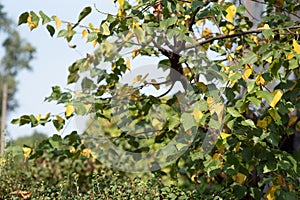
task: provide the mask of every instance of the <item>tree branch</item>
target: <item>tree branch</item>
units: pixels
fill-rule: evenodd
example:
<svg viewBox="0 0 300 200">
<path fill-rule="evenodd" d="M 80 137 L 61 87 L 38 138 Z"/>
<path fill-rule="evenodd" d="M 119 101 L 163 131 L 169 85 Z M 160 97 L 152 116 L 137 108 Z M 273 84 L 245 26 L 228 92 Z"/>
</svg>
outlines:
<svg viewBox="0 0 300 200">
<path fill-rule="evenodd" d="M 261 31 L 268 30 L 266 29 L 260 28 L 255 30 L 250 30 L 242 32 L 232 34 L 222 35 L 217 36 L 210 38 L 198 43 L 195 46 L 191 46 L 184 49 L 185 50 L 186 50 L 197 47 L 197 46 L 201 46 L 205 44 L 210 43 L 216 40 L 220 40 L 224 39 L 237 37 L 246 35 L 256 33 L 258 34 L 263 32 Z M 280 30 L 285 30 L 296 29 L 300 28 L 300 25 L 295 25 L 297 26 L 292 26 L 283 28 L 269 29 L 276 32 L 278 32 Z"/>
</svg>

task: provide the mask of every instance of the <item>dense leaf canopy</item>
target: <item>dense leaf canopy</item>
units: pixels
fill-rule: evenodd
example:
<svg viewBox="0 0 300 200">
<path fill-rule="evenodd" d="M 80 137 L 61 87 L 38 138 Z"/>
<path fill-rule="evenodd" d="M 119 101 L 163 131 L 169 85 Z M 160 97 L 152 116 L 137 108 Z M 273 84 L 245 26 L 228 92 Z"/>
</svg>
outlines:
<svg viewBox="0 0 300 200">
<path fill-rule="evenodd" d="M 95 47 L 95 52 L 73 63 L 69 68 L 68 83 L 76 85 L 74 91 L 62 91 L 59 86 L 52 87 L 52 93 L 46 100 L 66 105 L 66 109 L 64 115 L 48 114 L 44 117 L 29 115 L 25 115 L 12 121 L 17 124 L 43 125 L 51 121 L 58 131 L 62 131 L 68 119 L 76 118 L 78 124 L 84 123 L 84 129 L 77 131 L 91 154 L 107 166 L 127 171 L 152 171 L 159 170 L 176 179 L 190 180 L 190 184 L 198 190 L 205 198 L 215 199 L 232 197 L 236 199 L 259 199 L 263 197 L 270 199 L 296 199 L 299 194 L 299 154 L 289 142 L 299 134 L 300 124 L 298 117 L 298 111 L 300 107 L 299 90 L 299 61 L 300 57 L 299 32 L 300 28 L 298 12 L 300 8 L 300 3 L 292 1 L 256 0 L 231 2 L 208 0 L 199 1 L 181 0 L 139 0 L 135 1 L 115 0 L 118 10 L 116 14 L 104 13 L 97 8 L 85 7 L 79 15 L 77 22 L 65 22 L 55 15 L 51 18 L 41 11 L 37 14 L 34 10 L 20 15 L 19 24 L 27 23 L 31 30 L 37 28 L 40 20 L 52 36 L 64 37 L 70 43 L 78 33 Z M 83 24 L 82 20 L 93 11 L 106 16 L 97 24 Z M 250 8 L 248 3 L 255 3 L 264 12 L 257 14 L 256 10 Z M 42 155 L 42 148 L 31 154 L 33 159 Z M 50 140 L 60 141 L 64 139 L 57 135 Z M 155 64 L 145 65 L 150 58 Z M 59 142 L 55 142 L 53 148 L 58 148 Z"/>
</svg>

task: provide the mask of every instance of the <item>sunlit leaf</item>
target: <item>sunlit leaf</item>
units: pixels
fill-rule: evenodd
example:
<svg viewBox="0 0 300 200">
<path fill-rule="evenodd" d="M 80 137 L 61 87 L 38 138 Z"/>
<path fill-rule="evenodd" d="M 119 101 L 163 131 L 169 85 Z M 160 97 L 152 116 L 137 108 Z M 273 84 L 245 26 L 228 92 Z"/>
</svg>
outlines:
<svg viewBox="0 0 300 200">
<path fill-rule="evenodd" d="M 23 156 L 24 154 L 25 158 L 29 158 L 30 155 L 32 151 L 32 148 L 28 146 L 24 145 L 23 148 Z"/>
<path fill-rule="evenodd" d="M 300 46 L 296 40 L 294 38 L 293 40 L 293 47 L 296 53 L 299 54 L 300 54 Z"/>
<path fill-rule="evenodd" d="M 31 30 L 32 30 L 38 27 L 39 19 L 39 18 L 35 12 L 31 11 L 28 17 L 27 22 L 30 29 Z"/>
<path fill-rule="evenodd" d="M 210 29 L 206 28 L 202 31 L 202 37 L 204 37 L 212 35 L 212 31 Z"/>
<path fill-rule="evenodd" d="M 82 32 L 82 38 L 86 37 L 88 34 L 88 32 L 85 28 Z"/>
<path fill-rule="evenodd" d="M 196 122 L 200 122 L 198 121 L 204 116 L 203 112 L 198 109 L 199 108 L 194 108 L 193 111 L 194 118 Z"/>
<path fill-rule="evenodd" d="M 262 85 L 262 86 L 266 85 L 266 82 L 262 75 L 262 72 L 260 72 L 257 76 L 255 81 L 257 85 Z"/>
<path fill-rule="evenodd" d="M 110 35 L 110 32 L 109 27 L 107 23 L 103 23 L 101 26 L 102 30 L 101 30 L 103 35 L 108 35 L 106 36 Z"/>
<path fill-rule="evenodd" d="M 66 108 L 66 114 L 65 112 L 66 117 L 68 117 L 72 115 L 75 111 L 75 109 L 73 105 L 68 105 Z"/>
<path fill-rule="evenodd" d="M 240 184 L 244 184 L 247 178 L 247 176 L 241 173 L 237 173 L 237 175 L 234 175 L 233 178 L 234 181 Z"/>
<path fill-rule="evenodd" d="M 283 94 L 282 90 L 276 90 L 273 92 L 274 96 L 274 97 L 270 105 L 270 106 L 274 108 L 278 102 L 281 98 Z"/>
<path fill-rule="evenodd" d="M 267 116 L 261 120 L 258 120 L 257 125 L 259 127 L 263 128 L 267 128 L 268 125 L 271 124 L 272 120 L 273 119 L 269 116 Z"/>
<path fill-rule="evenodd" d="M 235 14 L 236 14 L 236 6 L 235 5 L 231 5 L 225 10 L 227 13 L 227 15 L 225 17 L 228 21 L 233 22 Z"/>
<path fill-rule="evenodd" d="M 130 65 L 130 60 L 127 56 L 125 59 L 125 60 L 126 67 L 129 71 L 131 66 Z"/>
<path fill-rule="evenodd" d="M 220 136 L 223 140 L 231 136 L 233 134 L 224 133 L 226 132 L 222 132 L 221 131 Z"/>
<path fill-rule="evenodd" d="M 56 29 L 59 29 L 62 23 L 60 19 L 58 17 L 54 16 L 52 17 L 54 20 L 56 25 Z"/>
</svg>

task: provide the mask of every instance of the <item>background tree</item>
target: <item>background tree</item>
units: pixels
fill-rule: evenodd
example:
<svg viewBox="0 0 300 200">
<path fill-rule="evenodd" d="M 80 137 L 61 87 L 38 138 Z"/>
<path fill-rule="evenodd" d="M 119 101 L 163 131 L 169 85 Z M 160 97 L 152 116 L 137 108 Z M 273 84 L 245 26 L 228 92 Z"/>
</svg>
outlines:
<svg viewBox="0 0 300 200">
<path fill-rule="evenodd" d="M 94 152 L 98 159 L 111 167 L 124 170 L 134 169 L 138 171 L 146 168 L 151 171 L 157 170 L 179 182 L 183 186 L 194 189 L 205 199 L 226 199 L 230 197 L 237 199 L 297 199 L 299 195 L 299 151 L 283 149 L 284 141 L 299 132 L 300 123 L 296 113 L 299 109 L 299 80 L 290 77 L 299 74 L 300 47 L 298 40 L 300 24 L 290 17 L 299 18 L 300 3 L 292 1 L 259 1 L 265 5 L 264 15 L 256 28 L 246 15 L 247 10 L 244 5 L 221 1 L 142 0 L 136 1 L 117 0 L 118 14 L 103 13 L 95 7 L 95 10 L 107 17 L 96 25 L 83 25 L 81 21 L 92 11 L 91 7 L 85 7 L 79 15 L 77 23 L 68 22 L 61 29 L 61 20 L 56 17 L 50 18 L 43 12 L 37 14 L 33 11 L 23 13 L 19 19 L 19 24 L 27 23 L 32 31 L 38 26 L 40 18 L 52 37 L 57 30 L 59 37 L 63 37 L 70 42 L 79 30 L 88 41 L 97 47 L 94 53 L 73 63 L 69 68 L 68 84 L 75 83 L 80 86 L 80 92 L 62 91 L 58 86 L 52 87 L 53 93 L 45 100 L 63 104 L 67 107 L 63 115 L 43 116 L 25 115 L 12 121 L 17 124 L 43 125 L 50 120 L 59 132 L 65 125 L 66 120 L 74 116 L 89 115 L 93 120 L 78 137 L 84 138 L 87 151 Z M 124 84 L 122 80 L 130 70 L 133 71 L 130 61 L 142 57 L 156 57 L 159 61 L 156 66 L 166 71 L 165 79 L 161 82 L 143 75 L 133 78 L 132 83 Z M 161 87 L 169 87 L 166 92 L 156 96 L 143 93 L 142 89 L 147 86 L 152 86 L 159 93 Z M 162 160 L 155 160 L 162 153 L 161 149 L 169 144 L 173 145 L 174 154 L 169 151 Z M 184 92 L 171 93 L 175 82 L 180 82 Z M 55 134 L 49 141 L 70 141 L 70 135 L 64 139 Z M 30 158 L 38 158 L 44 153 L 43 148 L 38 148 Z M 165 168 L 160 164 L 164 160 L 175 160 L 173 164 Z M 127 154 L 120 154 L 112 147 L 111 143 L 125 150 Z M 81 72 L 89 73 L 88 77 L 82 77 Z M 145 166 L 145 156 L 150 162 Z M 135 165 L 125 166 L 132 161 Z M 56 154 L 58 158 L 66 154 Z M 105 62 L 109 67 L 102 67 Z"/>
<path fill-rule="evenodd" d="M 1 154 L 3 155 L 4 151 L 5 141 L 5 130 L 6 112 L 6 108 L 11 112 L 17 105 L 17 101 L 13 98 L 16 91 L 16 76 L 18 72 L 22 69 L 31 69 L 30 62 L 33 58 L 35 50 L 30 44 L 25 42 L 20 36 L 16 30 L 15 25 L 12 21 L 3 10 L 3 7 L 0 3 L 0 31 L 5 35 L 5 39 L 2 42 L 2 46 L 4 50 L 4 54 L 1 59 L 0 64 L 1 68 L 0 73 L 0 80 L 1 92 L 0 96 L 2 104 L 0 108 L 1 116 Z"/>
</svg>

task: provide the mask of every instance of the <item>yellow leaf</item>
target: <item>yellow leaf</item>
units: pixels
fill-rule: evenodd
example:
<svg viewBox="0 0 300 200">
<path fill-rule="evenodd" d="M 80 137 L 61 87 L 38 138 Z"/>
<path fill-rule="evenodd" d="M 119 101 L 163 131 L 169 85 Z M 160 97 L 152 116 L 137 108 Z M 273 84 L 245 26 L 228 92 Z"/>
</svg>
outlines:
<svg viewBox="0 0 300 200">
<path fill-rule="evenodd" d="M 81 155 L 86 157 L 89 158 L 91 154 L 91 149 L 87 148 L 86 148 L 82 150 Z"/>
<path fill-rule="evenodd" d="M 205 28 L 202 33 L 202 37 L 204 37 L 212 35 L 212 31 L 210 29 L 206 28 Z"/>
<path fill-rule="evenodd" d="M 286 59 L 289 60 L 293 58 L 294 56 L 293 52 L 290 52 L 290 53 L 286 55 Z"/>
<path fill-rule="evenodd" d="M 212 158 L 214 160 L 220 160 L 221 154 L 219 153 L 215 153 Z"/>
<path fill-rule="evenodd" d="M 241 143 L 242 142 L 238 142 L 237 144 L 232 151 L 235 152 L 236 152 L 240 149 Z"/>
<path fill-rule="evenodd" d="M 129 71 L 130 69 L 130 60 L 127 56 L 127 58 L 125 58 L 126 67 Z"/>
<path fill-rule="evenodd" d="M 36 120 L 39 122 L 41 118 L 41 115 L 40 114 L 36 116 Z"/>
<path fill-rule="evenodd" d="M 257 29 L 260 30 L 266 30 L 270 29 L 269 25 L 268 24 L 264 24 L 264 26 Z"/>
<path fill-rule="evenodd" d="M 297 120 L 298 119 L 296 115 L 291 115 L 289 118 L 288 125 L 287 126 L 289 127 L 294 125 Z"/>
<path fill-rule="evenodd" d="M 296 53 L 299 54 L 300 54 L 300 46 L 294 38 L 293 41 L 293 47 Z"/>
<path fill-rule="evenodd" d="M 74 146 L 71 146 L 69 149 L 70 153 L 74 153 L 76 150 Z"/>
<path fill-rule="evenodd" d="M 241 50 L 243 46 L 241 45 L 240 45 L 234 50 L 238 51 Z"/>
<path fill-rule="evenodd" d="M 132 56 L 133 58 L 137 56 L 139 53 L 139 51 L 136 47 L 132 52 Z"/>
<path fill-rule="evenodd" d="M 30 29 L 31 30 L 32 30 L 38 26 L 38 22 L 32 22 L 32 17 L 29 13 L 28 19 L 27 17 L 27 22 Z"/>
<path fill-rule="evenodd" d="M 267 198 L 267 200 L 276 200 L 276 198 L 275 193 L 277 189 L 280 189 L 280 186 L 278 185 L 276 186 L 274 185 L 268 189 L 265 195 L 265 198 Z"/>
<path fill-rule="evenodd" d="M 92 43 L 93 47 L 95 47 L 97 45 L 98 41 L 96 40 L 95 39 Z"/>
<path fill-rule="evenodd" d="M 197 26 L 201 26 L 200 25 L 205 22 L 205 20 L 201 19 L 202 20 L 198 20 L 196 23 Z"/>
<path fill-rule="evenodd" d="M 266 83 L 266 82 L 262 76 L 262 72 L 260 72 L 256 78 L 256 84 L 259 85 L 265 85 Z"/>
<path fill-rule="evenodd" d="M 271 56 L 267 59 L 265 60 L 269 63 L 273 63 L 272 62 L 273 57 Z"/>
<path fill-rule="evenodd" d="M 237 173 L 237 175 L 233 176 L 233 180 L 236 182 L 240 184 L 244 184 L 247 178 L 247 176 L 241 173 Z"/>
<path fill-rule="evenodd" d="M 258 120 L 257 125 L 259 127 L 263 128 L 267 128 L 268 125 L 271 124 L 272 120 L 273 119 L 269 116 L 267 116 L 261 120 Z"/>
<path fill-rule="evenodd" d="M 228 21 L 233 22 L 235 14 L 236 14 L 236 6 L 234 5 L 229 6 L 225 11 L 227 12 L 227 15 L 225 17 Z"/>
<path fill-rule="evenodd" d="M 251 35 L 249 38 L 256 43 L 257 46 L 258 44 L 258 37 L 254 35 Z"/>
<path fill-rule="evenodd" d="M 88 33 L 88 32 L 85 28 L 82 32 L 82 38 L 86 37 Z"/>
<path fill-rule="evenodd" d="M 198 82 L 197 81 L 196 86 L 202 89 L 202 93 L 205 93 L 207 90 L 207 86 L 202 82 Z"/>
<path fill-rule="evenodd" d="M 58 115 L 56 115 L 56 120 L 57 118 L 58 123 L 64 123 L 65 120 Z"/>
<path fill-rule="evenodd" d="M 62 23 L 60 19 L 57 17 L 55 16 L 53 17 L 56 24 L 56 29 L 59 29 Z"/>
<path fill-rule="evenodd" d="M 124 0 L 118 0 L 118 2 L 121 8 L 122 6 L 123 8 L 124 2 Z"/>
<path fill-rule="evenodd" d="M 194 108 L 193 111 L 194 118 L 197 123 L 204 115 L 198 108 Z"/>
<path fill-rule="evenodd" d="M 23 154 L 27 159 L 29 157 L 32 151 L 33 150 L 29 147 L 25 146 L 23 148 Z"/>
<path fill-rule="evenodd" d="M 274 97 L 270 105 L 270 106 L 274 108 L 278 102 L 281 98 L 283 94 L 282 90 L 278 89 L 279 90 L 275 90 L 274 93 L 273 91 Z"/>
<path fill-rule="evenodd" d="M 75 111 L 75 109 L 73 105 L 68 105 L 66 108 L 66 114 L 65 112 L 66 117 L 68 117 L 72 115 Z"/>
<path fill-rule="evenodd" d="M 218 118 L 218 122 L 222 123 L 222 119 L 224 108 L 224 104 L 223 104 L 219 102 L 215 102 L 217 101 L 212 98 L 213 97 L 209 97 L 207 98 L 208 108 L 212 116 L 215 112 L 217 114 Z"/>
<path fill-rule="evenodd" d="M 220 135 L 223 140 L 226 139 L 226 138 L 231 136 L 233 134 L 224 133 L 226 132 L 221 132 Z"/>
<path fill-rule="evenodd" d="M 246 69 L 242 76 L 243 79 L 246 80 L 247 80 L 252 73 L 253 70 L 249 68 L 247 69 Z"/>
</svg>

